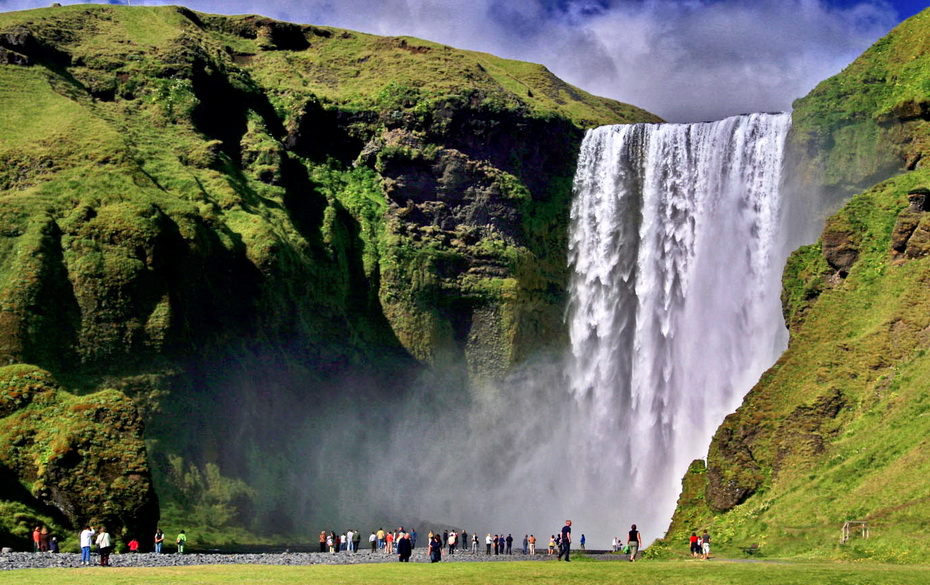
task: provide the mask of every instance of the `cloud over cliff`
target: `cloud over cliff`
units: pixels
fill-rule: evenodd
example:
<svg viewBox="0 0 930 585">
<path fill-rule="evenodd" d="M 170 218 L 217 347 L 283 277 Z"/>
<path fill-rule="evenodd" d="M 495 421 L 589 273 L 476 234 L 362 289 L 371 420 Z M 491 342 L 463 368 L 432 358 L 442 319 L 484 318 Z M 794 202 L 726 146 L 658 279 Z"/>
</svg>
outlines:
<svg viewBox="0 0 930 585">
<path fill-rule="evenodd" d="M 710 120 L 745 112 L 789 109 L 792 101 L 808 92 L 817 82 L 836 73 L 892 27 L 899 20 L 893 6 L 882 0 L 784 0 L 778 3 L 746 0 L 430 0 L 279 0 L 261 3 L 254 0 L 188 0 L 185 4 L 198 11 L 227 14 L 257 13 L 288 21 L 336 26 L 378 34 L 416 36 L 462 48 L 491 52 L 504 57 L 543 63 L 563 79 L 594 93 L 644 107 L 672 121 Z M 12 10 L 48 6 L 47 0 L 0 0 L 0 10 Z M 158 5 L 176 3 L 168 0 L 134 0 L 132 4 Z"/>
</svg>

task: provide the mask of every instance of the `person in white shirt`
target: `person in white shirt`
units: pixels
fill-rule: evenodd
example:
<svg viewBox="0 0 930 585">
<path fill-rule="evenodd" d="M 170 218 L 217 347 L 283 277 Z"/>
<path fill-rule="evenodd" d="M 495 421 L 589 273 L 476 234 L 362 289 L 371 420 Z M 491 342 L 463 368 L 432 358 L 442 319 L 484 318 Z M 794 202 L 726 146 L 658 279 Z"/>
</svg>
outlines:
<svg viewBox="0 0 930 585">
<path fill-rule="evenodd" d="M 82 565 L 90 565 L 90 552 L 92 543 L 92 539 L 95 533 L 94 529 L 88 525 L 81 532 L 79 537 L 82 554 Z"/>
</svg>

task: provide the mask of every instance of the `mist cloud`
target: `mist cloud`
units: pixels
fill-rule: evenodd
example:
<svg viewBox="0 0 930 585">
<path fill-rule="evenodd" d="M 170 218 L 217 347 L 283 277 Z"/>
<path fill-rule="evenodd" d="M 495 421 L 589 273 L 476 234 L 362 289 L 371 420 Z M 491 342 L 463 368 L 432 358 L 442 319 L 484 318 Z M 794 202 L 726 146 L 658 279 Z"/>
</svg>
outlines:
<svg viewBox="0 0 930 585">
<path fill-rule="evenodd" d="M 744 112 L 790 110 L 791 102 L 840 70 L 897 22 L 895 10 L 882 0 L 867 0 L 849 7 L 836 7 L 823 0 L 785 0 L 775 3 L 740 0 L 474 0 L 283 0 L 259 3 L 252 0 L 189 0 L 186 5 L 199 11 L 228 14 L 257 13 L 287 21 L 335 26 L 384 35 L 411 35 L 462 48 L 490 52 L 504 57 L 543 63 L 558 76 L 593 93 L 631 103 L 654 112 L 671 121 L 712 120 Z M 48 6 L 48 1 L 0 0 L 0 10 L 12 10 Z M 158 5 L 174 1 L 138 0 L 133 4 Z"/>
</svg>

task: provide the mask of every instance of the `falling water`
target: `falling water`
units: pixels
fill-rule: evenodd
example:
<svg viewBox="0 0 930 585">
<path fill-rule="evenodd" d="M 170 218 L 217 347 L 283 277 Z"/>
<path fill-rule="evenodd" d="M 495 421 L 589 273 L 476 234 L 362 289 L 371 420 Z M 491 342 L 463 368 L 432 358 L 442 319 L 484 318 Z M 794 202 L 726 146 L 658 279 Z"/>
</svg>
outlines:
<svg viewBox="0 0 930 585">
<path fill-rule="evenodd" d="M 648 524 L 651 535 L 658 536 L 667 527 L 680 487 L 679 481 L 691 460 L 704 457 L 713 432 L 787 345 L 779 298 L 781 271 L 786 256 L 780 230 L 781 207 L 780 184 L 785 137 L 790 124 L 789 114 L 756 114 L 700 124 L 645 124 L 602 127 L 589 132 L 584 140 L 575 181 L 570 233 L 571 297 L 568 316 L 573 357 L 569 370 L 571 390 L 586 419 L 585 438 L 577 468 L 583 468 L 590 484 L 623 500 L 622 515 L 611 522 Z"/>
</svg>

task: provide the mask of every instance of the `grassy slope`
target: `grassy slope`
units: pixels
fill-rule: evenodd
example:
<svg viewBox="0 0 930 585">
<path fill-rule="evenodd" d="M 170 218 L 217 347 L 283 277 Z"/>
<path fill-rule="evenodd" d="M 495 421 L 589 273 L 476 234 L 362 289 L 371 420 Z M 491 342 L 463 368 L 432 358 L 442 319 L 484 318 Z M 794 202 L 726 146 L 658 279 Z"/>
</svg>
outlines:
<svg viewBox="0 0 930 585">
<path fill-rule="evenodd" d="M 911 188 L 930 185 L 930 168 L 916 163 L 913 169 L 857 195 L 827 222 L 827 233 L 859 253 L 845 280 L 826 263 L 821 242 L 794 252 L 785 270 L 783 302 L 792 337 L 787 351 L 751 391 L 738 411 L 724 422 L 711 447 L 707 469 L 698 463 L 686 476 L 682 498 L 666 540 L 658 545 L 683 555 L 689 532 L 709 526 L 717 549 L 739 555 L 738 548 L 759 542 L 765 555 L 811 558 L 869 559 L 896 562 L 922 562 L 930 552 L 926 505 L 930 498 L 930 425 L 929 358 L 930 297 L 926 296 L 930 261 L 919 252 L 910 258 L 892 251 L 892 234 Z M 832 147 L 814 156 L 832 185 L 854 185 L 878 172 L 876 143 L 865 140 L 870 127 L 889 130 L 880 140 L 898 139 L 897 157 L 925 151 L 926 120 L 887 121 L 901 102 L 930 102 L 930 11 L 925 11 L 883 39 L 840 75 L 825 82 L 797 105 L 798 132 L 831 136 Z M 841 527 L 846 520 L 868 520 L 872 537 L 840 544 Z M 752 495 L 744 502 L 722 513 L 713 494 L 746 487 Z"/>
</svg>

